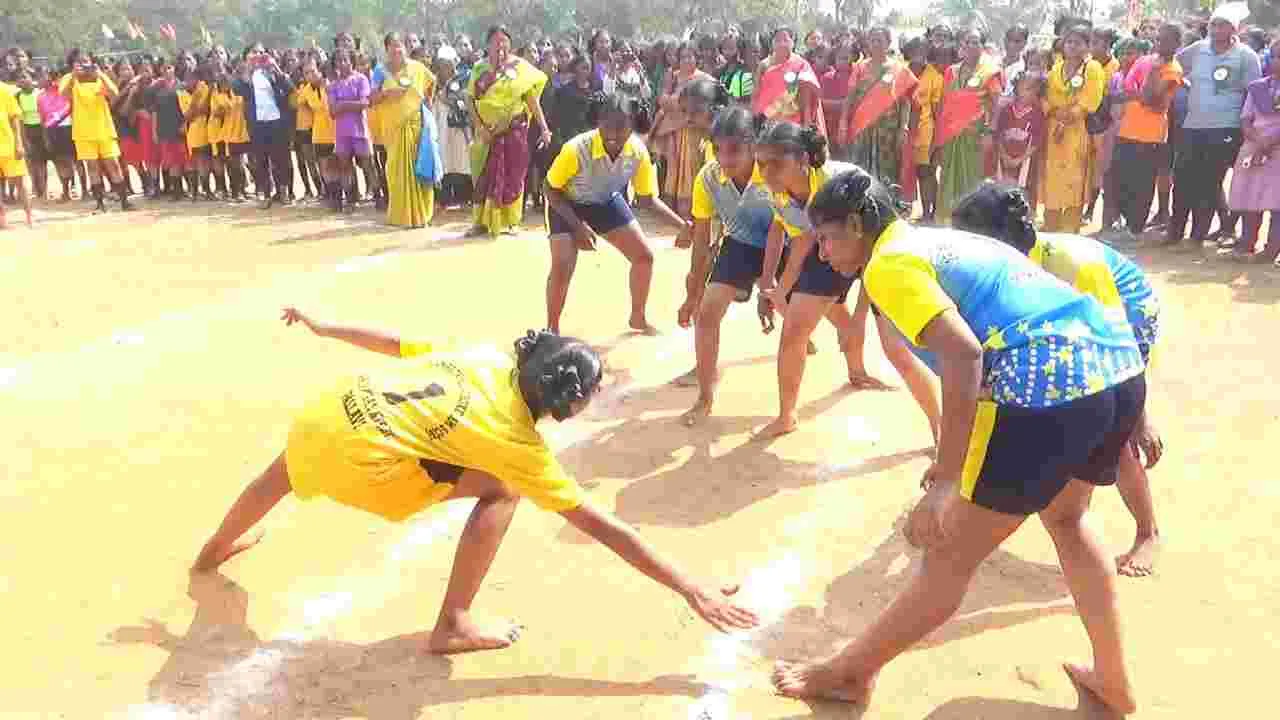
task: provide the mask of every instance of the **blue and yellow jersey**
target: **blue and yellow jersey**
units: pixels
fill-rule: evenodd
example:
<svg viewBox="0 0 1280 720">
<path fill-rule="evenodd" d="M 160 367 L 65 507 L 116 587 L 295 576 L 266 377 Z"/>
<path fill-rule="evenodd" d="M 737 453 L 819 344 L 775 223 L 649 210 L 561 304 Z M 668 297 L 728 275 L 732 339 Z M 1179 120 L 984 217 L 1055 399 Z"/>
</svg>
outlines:
<svg viewBox="0 0 1280 720">
<path fill-rule="evenodd" d="M 705 165 L 694 180 L 691 211 L 694 220 L 710 220 L 718 218 L 723 226 L 723 234 L 742 244 L 762 248 L 766 247 L 769 230 L 775 217 L 769 190 L 756 166 L 746 187 L 740 191 L 732 179 L 724 172 L 719 163 L 713 161 Z"/>
<path fill-rule="evenodd" d="M 657 194 L 657 171 L 643 142 L 634 135 L 628 139 L 616 160 L 609 157 L 598 130 L 592 130 L 567 141 L 547 172 L 546 181 L 552 188 L 565 193 L 571 201 L 577 204 L 603 204 L 616 194 L 625 194 L 629 184 L 637 196 L 653 196 Z"/>
<path fill-rule="evenodd" d="M 896 326 L 926 363 L 933 364 L 933 357 L 922 344 L 921 333 L 936 316 L 955 309 L 982 343 L 984 380 L 997 404 L 1029 408 L 1051 407 L 1099 392 L 1143 373 L 1145 363 L 1123 312 L 1108 312 L 1104 306 L 1041 269 L 1015 249 L 991 238 L 947 229 L 912 228 L 904 221 L 895 221 L 879 237 L 863 274 L 866 291 L 877 308 Z"/>
<path fill-rule="evenodd" d="M 1153 288 L 1140 268 L 1133 262 L 1107 245 L 1092 239 L 1078 235 L 1051 233 L 1041 233 L 1028 256 L 1032 261 L 1079 291 L 1096 299 L 1107 307 L 1122 309 L 1144 354 L 1154 347 L 1158 334 L 1159 300 Z"/>
</svg>

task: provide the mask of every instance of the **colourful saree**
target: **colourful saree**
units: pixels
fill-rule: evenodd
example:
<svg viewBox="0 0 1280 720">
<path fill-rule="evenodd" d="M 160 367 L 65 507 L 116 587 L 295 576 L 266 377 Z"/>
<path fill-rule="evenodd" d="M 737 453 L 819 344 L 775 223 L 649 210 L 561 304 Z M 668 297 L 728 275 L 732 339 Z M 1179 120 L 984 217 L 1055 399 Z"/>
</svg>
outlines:
<svg viewBox="0 0 1280 720">
<path fill-rule="evenodd" d="M 1104 71 L 1096 61 L 1086 59 L 1070 77 L 1066 77 L 1064 60 L 1055 64 L 1046 83 L 1045 107 L 1048 120 L 1046 124 L 1045 160 L 1040 199 L 1045 209 L 1045 231 L 1075 233 L 1080 229 L 1081 211 L 1087 202 L 1092 143 L 1085 124 L 1086 116 L 1098 109 L 1105 91 Z M 1052 114 L 1067 111 L 1070 116 L 1066 121 Z"/>
<path fill-rule="evenodd" d="M 802 56 L 793 53 L 785 62 L 767 67 L 758 79 L 752 106 L 754 111 L 763 114 L 773 120 L 815 125 L 824 136 L 828 134 L 820 100 L 821 90 L 819 79 L 808 62 Z M 809 88 L 806 99 L 802 100 L 800 90 L 802 86 Z"/>
<path fill-rule="evenodd" d="M 905 64 L 890 58 L 879 64 L 868 58 L 856 63 L 850 78 L 848 125 L 841 134 L 852 147 L 852 161 L 888 185 L 900 184 L 903 156 L 903 131 L 909 127 L 911 97 L 918 80 Z"/>
<path fill-rule="evenodd" d="M 944 93 L 940 111 L 936 117 L 934 145 L 942 148 L 941 163 L 941 180 L 938 197 L 937 217 L 940 222 L 949 223 L 950 214 L 958 200 L 981 183 L 985 175 L 985 164 L 980 142 L 980 133 L 987 129 L 986 117 L 994 100 L 1004 90 L 1000 69 L 984 55 L 978 62 L 971 74 L 966 77 L 961 76 L 962 63 L 949 66 L 944 77 Z"/>
<path fill-rule="evenodd" d="M 530 118 L 528 107 L 529 100 L 538 98 L 547 82 L 547 75 L 519 56 L 513 56 L 499 69 L 481 61 L 472 70 L 469 93 L 474 99 L 476 111 L 482 123 L 497 130 L 486 140 L 478 135 L 471 145 L 472 174 L 475 179 L 475 196 L 474 225 L 487 228 L 492 235 L 518 226 L 522 220 L 525 183 L 530 157 L 528 134 Z"/>
<path fill-rule="evenodd" d="M 432 219 L 434 212 L 434 186 L 421 181 L 416 173 L 416 165 L 423 132 L 423 103 L 434 93 L 435 79 L 425 65 L 407 58 L 397 74 L 386 69 L 381 85 L 381 89 L 406 88 L 406 92 L 397 99 L 391 99 L 378 103 L 384 139 L 387 150 L 386 178 L 388 199 L 387 223 L 402 227 L 425 227 Z"/>
</svg>

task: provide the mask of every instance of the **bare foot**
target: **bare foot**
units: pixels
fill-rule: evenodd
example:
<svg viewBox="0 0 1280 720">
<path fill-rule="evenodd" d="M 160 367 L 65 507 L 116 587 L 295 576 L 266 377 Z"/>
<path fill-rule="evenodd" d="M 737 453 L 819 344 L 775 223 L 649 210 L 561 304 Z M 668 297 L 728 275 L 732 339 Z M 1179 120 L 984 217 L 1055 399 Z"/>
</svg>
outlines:
<svg viewBox="0 0 1280 720">
<path fill-rule="evenodd" d="M 692 408 L 682 415 L 681 421 L 685 426 L 690 427 L 694 426 L 710 415 L 712 408 L 712 400 L 709 398 L 700 397 Z"/>
<path fill-rule="evenodd" d="M 1117 688 L 1107 684 L 1101 676 L 1091 667 L 1070 663 L 1064 663 L 1063 668 L 1073 680 L 1089 690 L 1108 707 L 1122 714 L 1130 714 L 1136 711 L 1136 704 L 1131 691 L 1127 686 Z"/>
<path fill-rule="evenodd" d="M 810 339 L 807 344 L 806 353 L 811 356 L 817 354 L 818 350 L 817 345 Z"/>
<path fill-rule="evenodd" d="M 482 627 L 474 622 L 467 614 L 446 623 L 443 627 L 440 623 L 433 631 L 429 643 L 429 651 L 434 654 L 456 654 L 507 648 L 518 640 L 522 627 L 511 623 L 496 623 L 488 627 Z"/>
<path fill-rule="evenodd" d="M 780 416 L 762 428 L 756 431 L 753 435 L 758 439 L 769 439 L 779 437 L 795 431 L 798 426 L 798 421 L 794 415 L 790 416 Z"/>
<path fill-rule="evenodd" d="M 1136 536 L 1134 546 L 1126 553 L 1116 558 L 1118 574 L 1130 577 L 1145 577 L 1153 574 L 1155 564 L 1161 548 L 1161 540 L 1158 535 Z"/>
<path fill-rule="evenodd" d="M 662 334 L 659 330 L 647 322 L 643 317 L 639 318 L 633 317 L 630 321 L 629 326 L 631 329 L 647 336 L 656 336 Z"/>
<path fill-rule="evenodd" d="M 680 376 L 672 380 L 672 384 L 679 387 L 698 387 L 699 383 L 696 372 L 696 368 L 691 370 Z"/>
<path fill-rule="evenodd" d="M 261 530 L 256 530 L 247 537 L 236 541 L 229 546 L 221 547 L 211 544 L 206 544 L 198 556 L 191 569 L 192 572 L 201 573 L 213 571 L 232 558 L 256 546 L 262 539 L 265 533 Z"/>
<path fill-rule="evenodd" d="M 775 667 L 772 677 L 776 691 L 783 696 L 801 699 L 820 699 L 864 705 L 868 704 L 875 685 L 875 676 L 864 679 L 849 678 L 842 675 L 832 667 L 830 662 L 817 663 L 780 663 Z"/>
<path fill-rule="evenodd" d="M 849 376 L 850 386 L 856 390 L 868 390 L 881 391 L 894 390 L 894 387 L 878 379 L 864 371 L 850 371 Z"/>
</svg>

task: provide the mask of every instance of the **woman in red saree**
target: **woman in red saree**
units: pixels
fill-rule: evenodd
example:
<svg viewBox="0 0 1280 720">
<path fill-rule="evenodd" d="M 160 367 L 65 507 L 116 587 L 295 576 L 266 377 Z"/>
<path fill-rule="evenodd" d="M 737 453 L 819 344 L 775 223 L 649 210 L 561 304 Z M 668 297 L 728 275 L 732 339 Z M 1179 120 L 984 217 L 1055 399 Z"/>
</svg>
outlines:
<svg viewBox="0 0 1280 720">
<path fill-rule="evenodd" d="M 899 184 L 903 150 L 908 143 L 911 112 L 911 97 L 918 80 L 905 63 L 888 55 L 892 42 L 891 31 L 886 26 L 877 26 L 867 32 L 868 56 L 854 66 L 849 83 L 849 96 L 840 124 L 843 131 L 836 134 L 852 147 L 851 160 L 887 186 Z"/>
<path fill-rule="evenodd" d="M 828 136 L 821 105 L 821 87 L 817 76 L 808 62 L 794 51 L 794 32 L 786 27 L 774 31 L 772 38 L 773 52 L 761 65 L 757 74 L 756 93 L 753 99 L 753 111 L 763 114 L 771 120 L 792 122 L 804 126 L 816 126 L 822 136 Z"/>
<path fill-rule="evenodd" d="M 824 56 L 830 62 L 826 68 L 819 68 L 816 61 L 812 63 L 819 77 L 824 120 L 828 128 L 840 128 L 840 121 L 848 101 L 851 77 L 854 66 L 853 48 L 849 46 L 843 46 L 821 52 L 814 57 Z M 846 162 L 850 160 L 850 151 L 847 141 L 838 133 L 832 132 L 831 154 L 834 159 Z"/>
</svg>

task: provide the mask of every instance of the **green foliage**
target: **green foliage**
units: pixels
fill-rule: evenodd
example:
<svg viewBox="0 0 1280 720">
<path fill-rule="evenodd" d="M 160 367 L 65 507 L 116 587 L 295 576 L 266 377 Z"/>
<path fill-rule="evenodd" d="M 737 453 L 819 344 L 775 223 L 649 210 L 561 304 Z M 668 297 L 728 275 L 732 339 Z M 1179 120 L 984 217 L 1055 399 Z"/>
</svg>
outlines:
<svg viewBox="0 0 1280 720">
<path fill-rule="evenodd" d="M 880 0 L 829 0 L 821 5 L 833 14 L 820 14 L 818 0 L 618 0 L 603 3 L 590 0 L 346 0 L 340 4 L 331 0 L 51 0 L 0 0 L 0 47 L 19 45 L 31 49 L 36 55 L 59 56 L 74 45 L 99 51 L 206 49 L 205 28 L 213 43 L 220 43 L 235 51 L 255 40 L 274 47 L 328 45 L 338 30 L 350 30 L 372 48 L 380 48 L 383 32 L 392 29 L 430 34 L 468 32 L 478 36 L 492 24 L 506 24 L 516 35 L 519 42 L 547 35 L 577 39 L 602 26 L 618 37 L 651 37 L 717 31 L 732 23 L 763 29 L 785 24 L 804 29 L 836 23 L 866 25 Z M 130 19 L 141 26 L 148 38 L 131 40 L 127 28 Z M 177 37 L 176 44 L 161 36 L 160 25 L 173 24 Z M 101 29 L 104 24 L 114 32 L 115 39 L 105 39 Z"/>
</svg>

